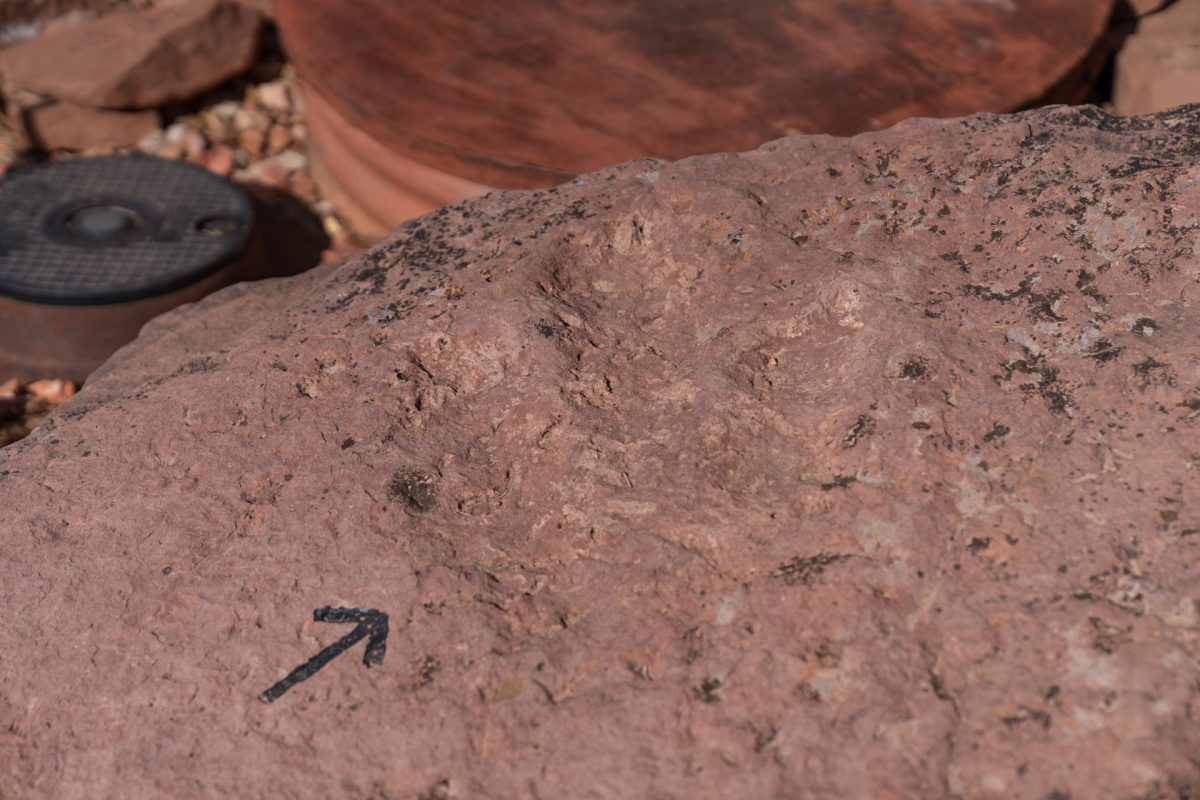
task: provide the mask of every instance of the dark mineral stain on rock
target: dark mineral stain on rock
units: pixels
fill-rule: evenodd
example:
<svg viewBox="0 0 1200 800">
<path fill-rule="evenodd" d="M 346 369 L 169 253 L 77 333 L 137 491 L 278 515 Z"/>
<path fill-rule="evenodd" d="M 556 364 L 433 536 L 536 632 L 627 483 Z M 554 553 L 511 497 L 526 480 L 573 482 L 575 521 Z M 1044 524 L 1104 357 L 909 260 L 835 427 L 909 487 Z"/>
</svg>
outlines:
<svg viewBox="0 0 1200 800">
<path fill-rule="evenodd" d="M 929 369 L 928 363 L 925 359 L 918 357 L 912 357 L 904 361 L 901 367 L 901 377 L 910 380 L 917 380 L 925 377 Z"/>
<path fill-rule="evenodd" d="M 433 476 L 425 472 L 407 468 L 396 471 L 393 476 L 388 488 L 388 493 L 391 498 L 402 500 L 410 509 L 420 512 L 428 511 L 434 507 L 437 494 L 437 482 Z"/>
<path fill-rule="evenodd" d="M 993 425 L 991 430 L 983 436 L 983 442 L 991 442 L 995 440 L 1000 439 L 1008 435 L 1011 431 L 1010 427 L 998 422 Z"/>
<path fill-rule="evenodd" d="M 791 585 L 797 584 L 810 585 L 815 577 L 824 573 L 826 568 L 851 557 L 845 554 L 823 552 L 812 556 L 803 557 L 798 556 L 779 566 L 772 572 L 772 576 L 781 578 L 787 583 Z"/>
</svg>

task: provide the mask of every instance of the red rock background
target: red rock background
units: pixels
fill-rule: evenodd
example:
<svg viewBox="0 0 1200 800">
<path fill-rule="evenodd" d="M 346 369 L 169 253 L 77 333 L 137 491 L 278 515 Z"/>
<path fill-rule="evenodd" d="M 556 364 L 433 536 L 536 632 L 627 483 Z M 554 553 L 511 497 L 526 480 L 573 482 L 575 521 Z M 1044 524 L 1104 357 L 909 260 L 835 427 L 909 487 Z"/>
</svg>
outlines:
<svg viewBox="0 0 1200 800">
<path fill-rule="evenodd" d="M 851 139 L 791 137 L 746 154 L 624 164 L 551 191 L 496 193 L 411 222 L 374 250 L 289 280 L 241 285 L 156 320 L 29 438 L 0 452 L 0 498 L 7 544 L 0 565 L 0 795 L 18 797 L 413 797 L 1188 798 L 1200 788 L 1200 518 L 1194 505 L 1198 464 L 1200 113 L 1195 108 L 1125 121 L 1092 109 L 1055 108 L 1016 116 L 914 121 Z M 320 605 L 368 606 L 392 615 L 385 663 L 365 670 L 358 647 L 269 706 L 258 694 L 344 631 L 309 621 Z"/>
</svg>

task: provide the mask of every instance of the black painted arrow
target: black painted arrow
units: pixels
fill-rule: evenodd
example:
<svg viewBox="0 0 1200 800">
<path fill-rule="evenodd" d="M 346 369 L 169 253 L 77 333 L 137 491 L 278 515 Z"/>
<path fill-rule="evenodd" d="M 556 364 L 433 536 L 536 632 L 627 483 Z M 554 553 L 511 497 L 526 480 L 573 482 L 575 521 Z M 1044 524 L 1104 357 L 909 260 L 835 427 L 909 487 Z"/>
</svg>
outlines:
<svg viewBox="0 0 1200 800">
<path fill-rule="evenodd" d="M 382 663 L 386 652 L 386 643 L 388 632 L 388 614 L 373 609 L 351 608 L 335 608 L 328 606 L 313 610 L 314 622 L 345 623 L 356 623 L 354 630 L 334 643 L 325 648 L 260 695 L 263 702 L 271 703 L 297 684 L 306 680 L 343 652 L 366 636 L 368 640 L 362 663 L 369 668 Z"/>
</svg>

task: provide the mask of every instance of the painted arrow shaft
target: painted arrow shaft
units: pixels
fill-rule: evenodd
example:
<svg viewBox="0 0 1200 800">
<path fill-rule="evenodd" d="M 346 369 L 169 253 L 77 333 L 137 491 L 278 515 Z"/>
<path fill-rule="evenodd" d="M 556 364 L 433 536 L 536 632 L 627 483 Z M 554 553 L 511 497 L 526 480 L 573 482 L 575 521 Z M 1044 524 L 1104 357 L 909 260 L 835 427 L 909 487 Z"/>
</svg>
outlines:
<svg viewBox="0 0 1200 800">
<path fill-rule="evenodd" d="M 381 664 L 386 653 L 386 640 L 388 632 L 388 616 L 384 613 L 370 609 L 336 608 L 326 606 L 315 610 L 313 616 L 315 622 L 346 623 L 358 623 L 350 633 L 320 651 L 260 695 L 262 700 L 269 703 L 277 699 L 297 684 L 306 680 L 343 652 L 365 637 L 369 637 L 363 660 L 365 666 L 369 667 Z"/>
</svg>

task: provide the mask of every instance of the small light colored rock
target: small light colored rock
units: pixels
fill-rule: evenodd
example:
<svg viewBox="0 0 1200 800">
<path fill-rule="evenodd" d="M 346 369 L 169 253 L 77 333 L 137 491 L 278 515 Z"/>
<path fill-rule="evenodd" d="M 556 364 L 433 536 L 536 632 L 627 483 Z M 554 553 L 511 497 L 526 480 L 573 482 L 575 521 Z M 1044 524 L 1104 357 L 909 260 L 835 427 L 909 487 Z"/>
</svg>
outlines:
<svg viewBox="0 0 1200 800">
<path fill-rule="evenodd" d="M 176 144 L 181 148 L 184 155 L 190 159 L 197 157 L 207 149 L 208 143 L 203 133 L 195 127 L 189 124 L 181 122 L 175 122 L 164 131 L 164 138 L 167 143 Z"/>
<path fill-rule="evenodd" d="M 235 104 L 228 114 L 224 113 L 216 106 L 204 109 L 200 114 L 200 125 L 203 129 L 205 137 L 211 142 L 220 142 L 229 143 L 236 135 L 234 124 L 234 117 L 239 106 Z"/>
<path fill-rule="evenodd" d="M 52 403 L 57 404 L 64 402 L 76 393 L 76 386 L 72 381 L 57 379 L 45 379 L 32 382 L 26 388 L 29 393 Z"/>
<path fill-rule="evenodd" d="M 222 144 L 217 144 L 206 154 L 205 165 L 213 173 L 223 176 L 229 176 L 234 170 L 234 152 L 229 146 Z"/>
<path fill-rule="evenodd" d="M 4 118 L 0 117 L 0 166 L 5 167 L 15 162 L 26 148 L 28 143 L 21 130 Z"/>
<path fill-rule="evenodd" d="M 164 142 L 153 154 L 161 158 L 172 159 L 180 159 L 184 157 L 185 153 L 184 149 L 182 145 L 174 142 Z"/>
<path fill-rule="evenodd" d="M 121 146 L 111 145 L 96 145 L 79 151 L 80 156 L 90 158 L 108 156 L 117 153 Z"/>
<path fill-rule="evenodd" d="M 287 185 L 288 173 L 277 164 L 263 161 L 255 163 L 235 173 L 234 178 L 240 182 L 253 183 L 275 188 L 282 188 Z"/>
<path fill-rule="evenodd" d="M 242 104 L 234 100 L 223 100 L 213 105 L 207 110 L 221 119 L 230 122 L 234 121 L 239 111 L 243 108 Z"/>
<path fill-rule="evenodd" d="M 292 136 L 288 127 L 278 124 L 271 126 L 267 136 L 267 152 L 273 155 L 281 152 L 287 148 L 292 144 Z"/>
<path fill-rule="evenodd" d="M 345 235 L 346 231 L 345 227 L 335 215 L 331 214 L 322 218 L 322 224 L 325 231 L 330 237 L 335 239 Z"/>
<path fill-rule="evenodd" d="M 262 153 L 264 145 L 265 137 L 263 132 L 254 128 L 241 131 L 237 138 L 238 146 L 252 156 L 257 156 Z"/>
<path fill-rule="evenodd" d="M 265 133 L 271 125 L 272 121 L 269 115 L 257 109 L 239 106 L 233 117 L 233 126 L 238 133 L 248 130 L 255 130 Z"/>
<path fill-rule="evenodd" d="M 292 106 L 287 87 L 282 82 L 271 82 L 257 86 L 254 93 L 258 102 L 264 109 L 277 114 L 289 112 Z"/>
<path fill-rule="evenodd" d="M 280 188 L 285 187 L 291 175 L 307 168 L 307 158 L 302 154 L 293 150 L 286 151 L 251 164 L 234 176 L 239 180 Z"/>
<path fill-rule="evenodd" d="M 222 117 L 211 109 L 207 109 L 201 112 L 200 119 L 206 137 L 213 142 L 226 142 L 233 136 L 234 130 L 231 118 Z"/>
<path fill-rule="evenodd" d="M 269 160 L 278 164 L 289 173 L 295 172 L 306 169 L 308 165 L 308 160 L 306 156 L 298 151 L 294 150 L 286 150 L 276 155 L 272 156 Z"/>
<path fill-rule="evenodd" d="M 162 147 L 165 142 L 164 132 L 159 128 L 147 134 L 138 141 L 135 146 L 137 150 L 143 153 L 150 154 L 156 153 Z"/>
</svg>

